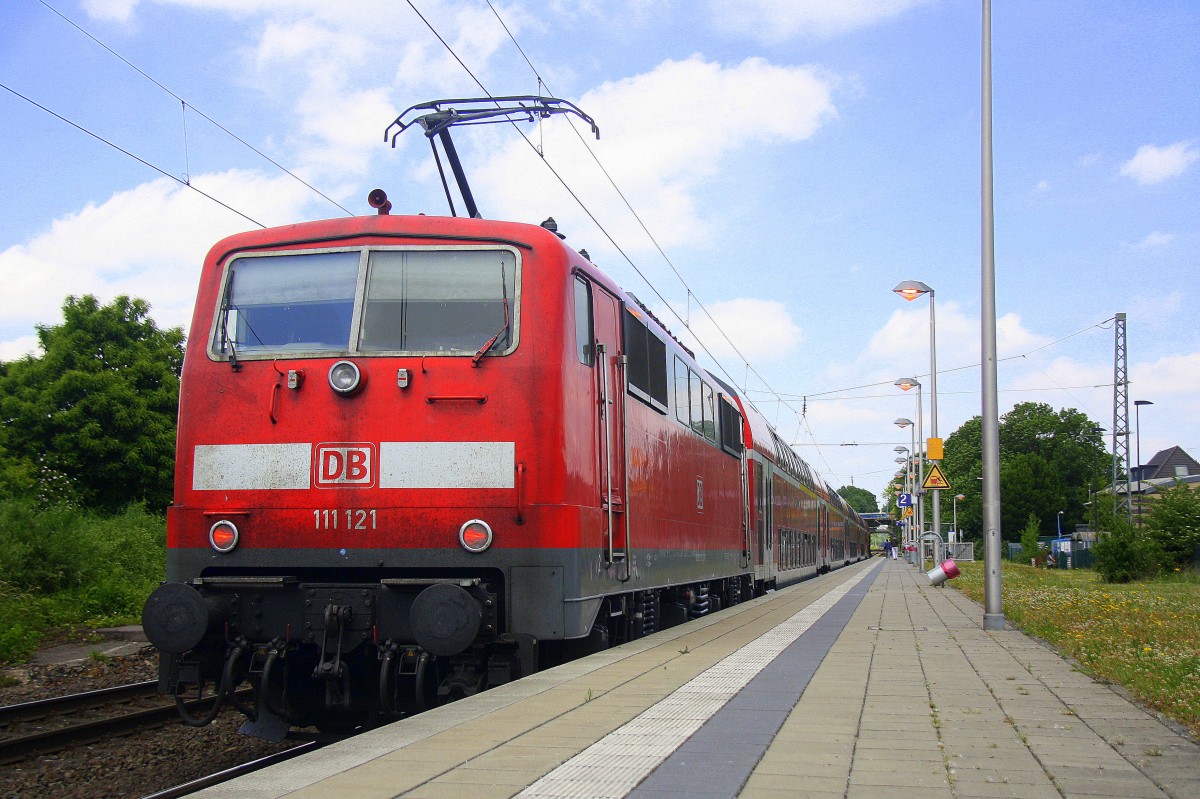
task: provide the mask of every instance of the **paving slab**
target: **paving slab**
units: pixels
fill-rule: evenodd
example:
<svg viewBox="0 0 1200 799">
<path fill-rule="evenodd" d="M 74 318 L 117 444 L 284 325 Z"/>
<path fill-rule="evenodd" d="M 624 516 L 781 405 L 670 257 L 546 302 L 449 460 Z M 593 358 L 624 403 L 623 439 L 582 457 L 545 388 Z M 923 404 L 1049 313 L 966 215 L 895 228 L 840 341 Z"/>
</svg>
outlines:
<svg viewBox="0 0 1200 799">
<path fill-rule="evenodd" d="M 984 631 L 982 608 L 951 588 L 933 588 L 923 573 L 902 561 L 874 560 L 802 583 L 703 619 L 371 732 L 295 762 L 196 794 L 211 799 L 322 799 L 342 795 L 415 799 L 735 799 L 1005 799 L 1200 798 L 1200 750 L 1195 741 L 1132 704 L 1118 692 L 1086 676 L 1052 650 L 1014 630 Z"/>
</svg>

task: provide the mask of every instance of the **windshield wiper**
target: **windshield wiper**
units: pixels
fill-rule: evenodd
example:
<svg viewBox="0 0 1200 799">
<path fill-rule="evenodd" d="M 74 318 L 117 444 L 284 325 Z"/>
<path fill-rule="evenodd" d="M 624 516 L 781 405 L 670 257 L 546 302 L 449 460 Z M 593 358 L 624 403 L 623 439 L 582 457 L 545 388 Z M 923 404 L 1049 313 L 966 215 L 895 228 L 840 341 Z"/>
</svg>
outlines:
<svg viewBox="0 0 1200 799">
<path fill-rule="evenodd" d="M 220 323 L 221 335 L 221 351 L 224 352 L 227 345 L 229 350 L 229 361 L 231 369 L 236 372 L 241 370 L 241 365 L 238 361 L 236 350 L 233 339 L 229 335 L 228 327 L 229 321 L 229 313 L 232 308 L 232 292 L 235 273 L 231 268 L 229 272 L 221 307 L 221 319 Z"/>
<path fill-rule="evenodd" d="M 473 367 L 479 367 L 482 359 L 496 344 L 503 335 L 509 330 L 511 321 L 509 303 L 507 295 L 506 279 L 503 262 L 501 262 L 502 300 L 504 314 L 504 324 L 475 354 L 472 358 Z"/>
</svg>

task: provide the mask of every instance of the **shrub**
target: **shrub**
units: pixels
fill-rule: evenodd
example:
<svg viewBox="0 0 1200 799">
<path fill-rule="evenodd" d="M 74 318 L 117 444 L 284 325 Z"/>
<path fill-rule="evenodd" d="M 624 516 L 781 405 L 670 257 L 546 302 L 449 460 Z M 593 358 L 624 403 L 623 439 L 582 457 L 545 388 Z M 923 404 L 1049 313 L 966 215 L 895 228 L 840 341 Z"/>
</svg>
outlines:
<svg viewBox="0 0 1200 799">
<path fill-rule="evenodd" d="M 165 574 L 165 520 L 147 512 L 142 506 L 134 504 L 115 516 L 105 516 L 62 504 L 39 510 L 35 500 L 0 500 L 0 662 L 26 659 L 35 649 L 44 630 L 81 624 L 100 625 L 128 623 L 138 618 L 146 597 Z"/>
<path fill-rule="evenodd" d="M 1161 554 L 1154 542 L 1144 535 L 1123 525 L 1112 532 L 1099 534 L 1093 550 L 1096 557 L 1094 569 L 1106 583 L 1126 583 L 1153 576 L 1158 571 L 1158 564 Z"/>
<path fill-rule="evenodd" d="M 1200 492 L 1181 484 L 1164 490 L 1153 503 L 1147 519 L 1147 527 L 1150 535 L 1164 553 L 1167 564 L 1183 566 L 1191 564 L 1200 545 Z"/>
<path fill-rule="evenodd" d="M 1022 545 L 1021 562 L 1026 563 L 1041 556 L 1039 545 L 1039 537 L 1040 533 L 1039 520 L 1036 515 L 1031 513 L 1028 518 L 1027 523 L 1021 534 L 1020 540 Z"/>
</svg>

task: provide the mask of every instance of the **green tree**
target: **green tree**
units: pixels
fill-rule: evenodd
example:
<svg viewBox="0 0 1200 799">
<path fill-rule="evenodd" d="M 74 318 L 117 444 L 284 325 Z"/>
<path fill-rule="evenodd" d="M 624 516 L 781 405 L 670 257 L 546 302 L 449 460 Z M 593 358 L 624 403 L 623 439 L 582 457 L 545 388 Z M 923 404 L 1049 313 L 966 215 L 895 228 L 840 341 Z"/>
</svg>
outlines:
<svg viewBox="0 0 1200 799">
<path fill-rule="evenodd" d="M 183 331 L 179 328 L 161 331 L 149 317 L 147 302 L 122 296 L 102 307 L 92 295 L 68 297 L 63 306 L 64 323 L 36 328 L 43 354 L 3 364 L 0 370 L 0 416 L 5 431 L 0 438 L 0 449 L 14 461 L 0 475 L 10 493 L 19 493 L 33 482 L 43 504 L 66 498 L 109 513 L 138 501 L 158 510 L 170 502 L 179 380 L 183 356 Z"/>
<path fill-rule="evenodd" d="M 1064 512 L 1061 519 L 1064 531 L 1088 519 L 1088 503 L 1098 483 L 1107 484 L 1100 466 L 1108 463 L 1101 441 L 1094 432 L 1096 425 L 1085 414 L 1073 409 L 1055 410 L 1045 403 L 1020 403 L 1000 419 L 1001 503 L 1002 527 L 1006 540 L 1016 540 L 1030 513 L 1041 519 L 1057 520 L 1059 510 Z M 982 502 L 980 478 L 982 474 L 982 424 L 980 416 L 966 422 L 946 439 L 942 467 L 954 490 L 941 493 L 945 505 L 956 492 L 965 496 L 958 504 L 959 525 L 966 538 L 980 538 L 982 531 Z M 943 506 L 943 516 L 951 509 Z"/>
<path fill-rule="evenodd" d="M 1116 513 L 1109 503 L 1101 503 L 1097 509 L 1100 530 L 1092 550 L 1096 558 L 1094 570 L 1105 582 L 1124 583 L 1153 576 L 1157 571 L 1162 555 L 1150 536 L 1129 526 L 1125 513 Z"/>
<path fill-rule="evenodd" d="M 1040 557 L 1041 553 L 1039 544 L 1040 528 L 1040 522 L 1036 515 L 1030 513 L 1025 527 L 1020 534 L 1020 541 L 1022 546 L 1021 559 L 1022 563 L 1031 561 Z"/>
<path fill-rule="evenodd" d="M 875 495 L 865 489 L 855 486 L 842 486 L 836 491 L 853 509 L 860 513 L 873 513 L 878 512 L 878 505 Z"/>
<path fill-rule="evenodd" d="M 1147 517 L 1147 533 L 1161 550 L 1168 565 L 1181 566 L 1193 563 L 1200 544 L 1200 491 L 1193 490 L 1186 485 L 1180 484 L 1164 490 L 1154 502 Z"/>
<path fill-rule="evenodd" d="M 1002 530 L 1007 531 L 1006 539 L 1015 540 L 1024 523 L 1031 518 L 1036 520 L 1048 516 L 1055 519 L 1057 512 L 1056 506 L 1063 492 L 1063 487 L 1055 471 L 1043 456 L 1036 453 L 1018 453 L 1002 459 L 1000 472 L 1001 488 L 1001 520 Z M 1045 533 L 1054 532 L 1052 528 Z"/>
</svg>

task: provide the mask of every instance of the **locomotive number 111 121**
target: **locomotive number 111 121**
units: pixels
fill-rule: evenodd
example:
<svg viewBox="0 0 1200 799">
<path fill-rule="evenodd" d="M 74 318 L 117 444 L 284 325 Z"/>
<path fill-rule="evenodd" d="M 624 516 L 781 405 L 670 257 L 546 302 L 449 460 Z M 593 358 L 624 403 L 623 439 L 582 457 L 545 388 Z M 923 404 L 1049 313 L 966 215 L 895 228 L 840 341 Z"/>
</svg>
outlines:
<svg viewBox="0 0 1200 799">
<path fill-rule="evenodd" d="M 377 511 L 373 509 L 350 509 L 324 508 L 326 509 L 313 509 L 315 529 L 320 530 L 372 530 L 377 529 Z"/>
</svg>

